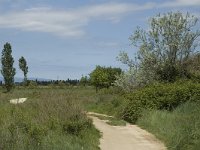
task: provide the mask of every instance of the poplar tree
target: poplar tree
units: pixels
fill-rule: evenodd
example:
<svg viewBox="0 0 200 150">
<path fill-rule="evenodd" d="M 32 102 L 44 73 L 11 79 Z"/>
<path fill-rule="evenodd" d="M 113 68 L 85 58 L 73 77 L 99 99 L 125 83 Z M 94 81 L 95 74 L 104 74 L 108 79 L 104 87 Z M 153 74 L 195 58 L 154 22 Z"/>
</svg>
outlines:
<svg viewBox="0 0 200 150">
<path fill-rule="evenodd" d="M 2 67 L 1 74 L 3 75 L 4 81 L 4 87 L 6 90 L 6 92 L 9 92 L 14 86 L 14 77 L 16 73 L 16 69 L 13 67 L 14 59 L 12 56 L 12 49 L 10 43 L 7 43 L 4 45 L 4 49 L 2 51 L 2 55 L 1 59 Z"/>
<path fill-rule="evenodd" d="M 27 84 L 27 78 L 28 68 L 26 60 L 23 56 L 19 59 L 19 68 L 23 71 L 24 77 L 24 84 Z"/>
</svg>

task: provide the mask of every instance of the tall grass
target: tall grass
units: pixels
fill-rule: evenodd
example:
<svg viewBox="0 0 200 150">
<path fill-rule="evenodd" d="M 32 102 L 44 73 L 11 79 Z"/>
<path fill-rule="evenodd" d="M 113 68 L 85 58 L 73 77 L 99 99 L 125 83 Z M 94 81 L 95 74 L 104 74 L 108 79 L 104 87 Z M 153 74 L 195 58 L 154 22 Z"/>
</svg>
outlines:
<svg viewBox="0 0 200 150">
<path fill-rule="evenodd" d="M 137 124 L 141 127 L 151 132 L 163 141 L 164 141 L 169 150 L 199 150 L 200 146 L 200 103 L 190 103 L 188 102 L 178 107 L 173 111 L 171 112 L 167 111 L 155 110 L 147 110 L 143 112 L 142 117 L 138 120 Z"/>
<path fill-rule="evenodd" d="M 95 94 L 91 100 L 86 102 L 84 106 L 85 106 L 86 110 L 99 113 L 115 116 L 115 117 L 119 118 L 121 117 L 121 113 L 125 103 L 124 98 L 120 92 L 116 91 L 116 89 L 112 88 L 108 89 L 102 89 L 97 93 Z"/>
<path fill-rule="evenodd" d="M 82 149 L 93 150 L 98 149 L 99 139 L 99 132 L 93 127 L 92 122 L 85 114 L 81 105 L 83 100 L 90 94 L 92 95 L 90 89 L 75 88 L 57 89 L 43 89 L 45 88 L 37 89 L 22 89 L 24 88 L 15 90 L 13 93 L 6 94 L 1 92 L 0 95 L 0 149 L 13 149 L 17 150 L 38 149 L 65 149 L 78 150 Z M 25 103 L 16 105 L 10 104 L 8 100 L 14 98 L 18 98 L 21 97 L 27 97 L 28 99 Z"/>
</svg>

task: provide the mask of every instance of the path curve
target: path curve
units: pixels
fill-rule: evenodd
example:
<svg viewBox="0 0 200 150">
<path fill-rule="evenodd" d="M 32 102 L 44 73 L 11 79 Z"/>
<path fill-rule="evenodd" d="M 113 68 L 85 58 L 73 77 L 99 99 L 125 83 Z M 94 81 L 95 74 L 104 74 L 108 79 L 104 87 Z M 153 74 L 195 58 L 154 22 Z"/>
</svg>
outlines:
<svg viewBox="0 0 200 150">
<path fill-rule="evenodd" d="M 144 130 L 140 128 L 136 125 L 127 124 L 126 126 L 112 126 L 107 124 L 106 121 L 98 119 L 97 117 L 91 116 L 91 114 L 98 114 L 90 112 L 89 115 L 93 120 L 93 123 L 98 130 L 102 133 L 102 137 L 100 140 L 100 146 L 101 150 L 166 150 L 164 144 L 159 141 L 151 134 Z"/>
</svg>

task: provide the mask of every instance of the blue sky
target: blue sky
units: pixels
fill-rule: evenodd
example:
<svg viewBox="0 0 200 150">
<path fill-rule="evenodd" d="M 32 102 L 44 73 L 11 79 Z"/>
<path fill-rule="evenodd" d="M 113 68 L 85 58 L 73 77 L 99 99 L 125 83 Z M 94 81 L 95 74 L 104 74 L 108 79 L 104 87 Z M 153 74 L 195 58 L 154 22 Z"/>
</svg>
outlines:
<svg viewBox="0 0 200 150">
<path fill-rule="evenodd" d="M 200 18 L 200 0 L 126 0 L 44 0 L 0 0 L 0 45 L 3 50 L 3 45 L 7 42 L 11 43 L 15 60 L 15 66 L 17 69 L 16 77 L 23 77 L 22 73 L 18 68 L 18 59 L 23 55 L 27 60 L 29 68 L 29 77 L 53 79 L 65 79 L 70 78 L 72 79 L 79 78 L 83 75 L 87 75 L 94 69 L 96 65 L 112 66 L 126 68 L 119 62 L 116 59 L 120 51 L 126 51 L 131 55 L 135 53 L 137 49 L 131 46 L 128 39 L 138 25 L 145 29 L 148 29 L 148 19 L 159 13 L 162 13 L 172 11 L 180 11 L 184 13 L 189 12 Z"/>
</svg>

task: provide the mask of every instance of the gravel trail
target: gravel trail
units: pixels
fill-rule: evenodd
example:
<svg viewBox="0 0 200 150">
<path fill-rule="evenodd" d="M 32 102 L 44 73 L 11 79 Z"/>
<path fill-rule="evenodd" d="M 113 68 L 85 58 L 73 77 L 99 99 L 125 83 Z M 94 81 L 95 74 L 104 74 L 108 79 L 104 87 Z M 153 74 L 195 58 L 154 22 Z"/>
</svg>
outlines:
<svg viewBox="0 0 200 150">
<path fill-rule="evenodd" d="M 163 143 L 162 143 L 156 139 L 153 135 L 144 130 L 140 128 L 136 125 L 127 124 L 126 126 L 112 126 L 107 124 L 105 120 L 101 120 L 96 117 L 92 116 L 92 114 L 98 114 L 90 112 L 89 115 L 93 120 L 93 123 L 98 130 L 102 133 L 102 137 L 100 140 L 100 146 L 101 150 L 166 150 L 166 148 Z"/>
</svg>

